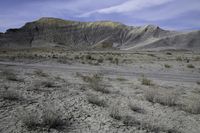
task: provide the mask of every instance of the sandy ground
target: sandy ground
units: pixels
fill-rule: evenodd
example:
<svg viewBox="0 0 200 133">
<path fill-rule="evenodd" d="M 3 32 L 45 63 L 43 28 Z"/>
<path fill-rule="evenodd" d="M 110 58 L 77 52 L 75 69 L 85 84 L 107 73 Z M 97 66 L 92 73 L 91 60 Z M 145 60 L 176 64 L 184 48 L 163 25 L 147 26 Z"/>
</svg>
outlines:
<svg viewBox="0 0 200 133">
<path fill-rule="evenodd" d="M 85 60 L 76 59 L 59 62 L 59 58 L 39 58 L 33 59 L 19 57 L 12 61 L 10 57 L 5 57 L 5 54 L 0 54 L 0 84 L 1 90 L 0 107 L 0 132 L 5 133 L 47 133 L 45 132 L 58 133 L 74 132 L 81 133 L 123 133 L 140 133 L 153 132 L 160 133 L 164 132 L 173 133 L 199 133 L 200 131 L 200 76 L 200 62 L 197 57 L 199 57 L 199 53 L 175 53 L 171 56 L 164 53 L 153 53 L 142 54 L 128 53 L 121 56 L 111 55 L 115 58 L 119 58 L 119 63 L 114 63 L 107 61 L 98 64 L 94 64 L 95 60 L 91 59 Z M 181 60 L 176 58 L 184 55 L 188 60 Z M 91 53 L 91 55 L 97 57 L 103 53 Z M 73 56 L 80 55 L 79 51 L 72 54 Z M 49 118 L 52 125 L 44 121 Z M 54 120 L 60 121 L 57 124 Z M 48 118 L 44 117 L 46 113 Z"/>
</svg>

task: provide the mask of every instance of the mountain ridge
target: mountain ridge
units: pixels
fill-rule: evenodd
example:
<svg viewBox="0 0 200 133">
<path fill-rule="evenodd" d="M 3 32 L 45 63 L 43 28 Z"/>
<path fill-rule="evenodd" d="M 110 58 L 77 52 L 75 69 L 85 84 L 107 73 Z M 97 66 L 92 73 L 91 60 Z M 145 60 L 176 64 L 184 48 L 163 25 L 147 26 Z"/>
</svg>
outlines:
<svg viewBox="0 0 200 133">
<path fill-rule="evenodd" d="M 78 49 L 82 50 L 87 49 L 108 49 L 106 48 L 124 50 L 147 49 L 160 49 L 158 48 L 166 49 L 170 48 L 179 49 L 186 49 L 190 50 L 195 49 L 200 49 L 200 36 L 199 31 L 185 32 L 168 31 L 154 25 L 138 26 L 137 27 L 131 26 L 127 26 L 121 23 L 117 22 L 108 21 L 86 22 L 73 21 L 56 18 L 43 17 L 38 20 L 31 22 L 26 23 L 25 25 L 20 28 L 16 29 L 9 29 L 4 33 L 0 33 L 0 48 L 23 48 L 46 47 L 52 47 L 57 46 L 61 47 Z"/>
</svg>

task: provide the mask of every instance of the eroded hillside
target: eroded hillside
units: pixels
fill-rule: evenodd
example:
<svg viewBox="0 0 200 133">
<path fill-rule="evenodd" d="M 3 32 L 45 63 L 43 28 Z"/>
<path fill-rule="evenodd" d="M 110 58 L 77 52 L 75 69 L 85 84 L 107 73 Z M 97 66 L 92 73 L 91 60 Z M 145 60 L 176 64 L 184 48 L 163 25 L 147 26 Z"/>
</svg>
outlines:
<svg viewBox="0 0 200 133">
<path fill-rule="evenodd" d="M 51 47 L 53 46 L 70 48 L 83 50 L 84 49 L 121 49 L 126 50 L 155 48 L 170 49 L 194 49 L 199 48 L 200 37 L 199 32 L 183 33 L 171 31 L 167 31 L 160 28 L 156 26 L 150 25 L 139 27 L 126 26 L 126 25 L 120 23 L 107 21 L 91 22 L 84 22 L 68 21 L 60 19 L 52 18 L 41 18 L 39 20 L 25 24 L 24 26 L 18 29 L 10 29 L 5 33 L 0 33 L 0 47 L 5 48 L 22 48 L 45 47 Z"/>
</svg>

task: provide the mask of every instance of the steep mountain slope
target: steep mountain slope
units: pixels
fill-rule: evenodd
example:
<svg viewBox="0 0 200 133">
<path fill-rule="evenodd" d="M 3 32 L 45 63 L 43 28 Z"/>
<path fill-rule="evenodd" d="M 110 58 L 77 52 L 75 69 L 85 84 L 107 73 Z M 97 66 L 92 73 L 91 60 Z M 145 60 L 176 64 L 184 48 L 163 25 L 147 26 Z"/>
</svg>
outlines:
<svg viewBox="0 0 200 133">
<path fill-rule="evenodd" d="M 144 49 L 185 49 L 189 50 L 190 49 L 194 50 L 196 49 L 200 49 L 200 31 L 193 31 L 195 32 L 184 33 L 180 34 L 170 37 L 163 38 L 158 40 L 158 41 L 151 43 L 150 42 L 147 46 L 143 47 L 140 48 Z"/>
<path fill-rule="evenodd" d="M 25 24 L 24 26 L 18 29 L 10 29 L 5 33 L 0 33 L 0 48 L 23 48 L 44 47 L 48 47 L 57 46 L 76 49 L 110 49 L 114 48 L 127 50 L 138 49 L 158 48 L 160 47 L 173 48 L 187 49 L 199 47 L 199 32 L 185 33 L 181 33 L 169 31 L 164 30 L 156 26 L 149 25 L 142 27 L 135 27 L 127 26 L 123 24 L 115 22 L 106 21 L 94 22 L 84 22 L 68 21 L 60 19 L 52 18 L 41 18 L 39 20 Z"/>
</svg>

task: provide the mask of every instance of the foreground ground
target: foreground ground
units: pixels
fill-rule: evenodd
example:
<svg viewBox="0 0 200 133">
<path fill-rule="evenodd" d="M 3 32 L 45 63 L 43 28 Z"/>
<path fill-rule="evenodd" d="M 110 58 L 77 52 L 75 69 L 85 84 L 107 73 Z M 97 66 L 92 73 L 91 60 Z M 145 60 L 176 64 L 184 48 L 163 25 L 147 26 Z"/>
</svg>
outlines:
<svg viewBox="0 0 200 133">
<path fill-rule="evenodd" d="M 200 54 L 192 52 L 175 52 L 171 51 L 163 52 L 119 52 L 115 51 L 103 52 L 75 52 L 60 50 L 36 50 L 11 51 L 3 50 L 0 51 L 0 91 L 1 95 L 0 100 L 0 132 L 5 133 L 26 133 L 50 132 L 55 133 L 59 132 L 63 133 L 68 132 L 92 133 L 97 132 L 101 133 L 108 132 L 115 132 L 139 133 L 154 132 L 158 133 L 162 132 L 175 133 L 200 133 Z"/>
</svg>

